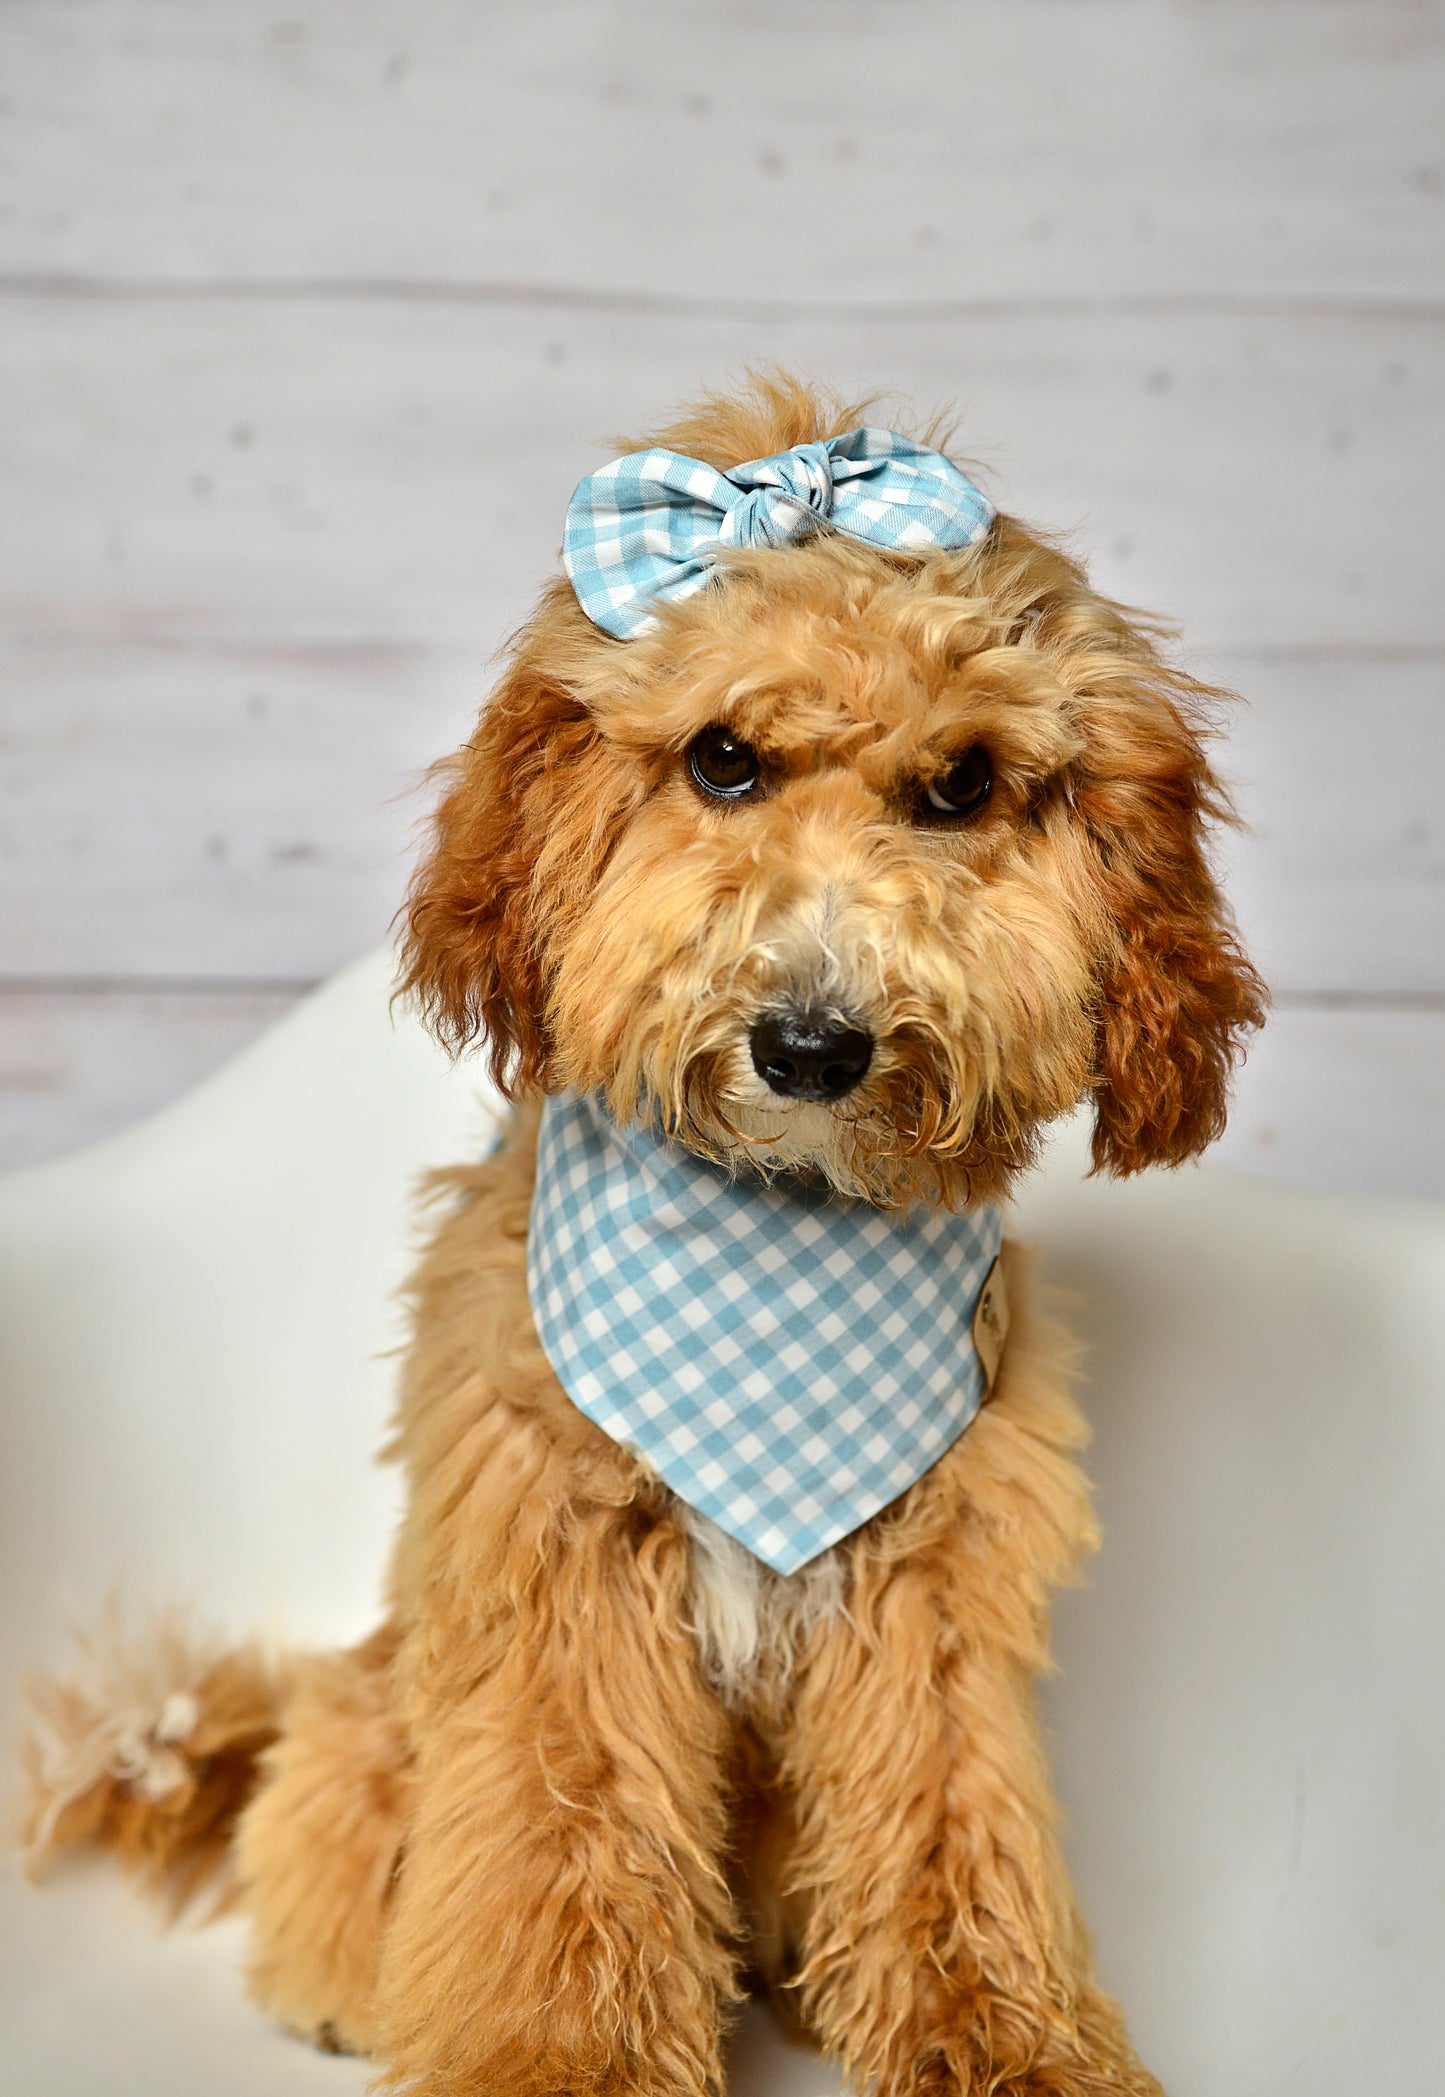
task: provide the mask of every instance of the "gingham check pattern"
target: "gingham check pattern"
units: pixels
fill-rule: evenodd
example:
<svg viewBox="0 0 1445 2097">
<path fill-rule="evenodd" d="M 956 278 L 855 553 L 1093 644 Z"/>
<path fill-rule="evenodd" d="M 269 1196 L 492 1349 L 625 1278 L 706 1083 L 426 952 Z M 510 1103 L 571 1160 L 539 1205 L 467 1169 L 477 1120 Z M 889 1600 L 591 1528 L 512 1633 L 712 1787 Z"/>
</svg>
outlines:
<svg viewBox="0 0 1445 2097">
<path fill-rule="evenodd" d="M 824 524 L 874 545 L 903 552 L 966 547 L 984 536 L 996 513 L 982 493 L 946 458 L 893 432 L 865 427 L 826 442 L 812 443 L 720 472 L 702 462 L 661 448 L 625 455 L 580 481 L 568 508 L 562 561 L 584 611 L 595 624 L 619 638 L 630 639 L 654 626 L 656 601 L 686 597 L 704 589 L 713 557 L 726 546 L 781 546 Z"/>
<path fill-rule="evenodd" d="M 986 1385 L 970 1332 L 977 1301 L 1001 1243 L 1000 1213 L 892 1212 L 750 1179 L 737 1181 L 647 1129 L 619 1129 L 591 1096 L 549 1099 L 542 1121 L 528 1248 L 528 1284 L 535 1321 L 548 1359 L 574 1403 L 610 1436 L 639 1453 L 674 1491 L 782 1574 L 794 1571 L 893 1501 L 947 1450 L 976 1416 Z"/>
</svg>

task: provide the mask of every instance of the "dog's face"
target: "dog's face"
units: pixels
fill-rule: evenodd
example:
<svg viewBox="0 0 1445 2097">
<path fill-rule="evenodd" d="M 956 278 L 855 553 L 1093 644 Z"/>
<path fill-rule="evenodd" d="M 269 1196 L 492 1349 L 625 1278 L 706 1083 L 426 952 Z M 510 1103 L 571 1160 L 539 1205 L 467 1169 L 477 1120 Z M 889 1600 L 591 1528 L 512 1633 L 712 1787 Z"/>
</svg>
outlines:
<svg viewBox="0 0 1445 2097">
<path fill-rule="evenodd" d="M 680 1140 L 711 1155 L 820 1172 L 841 1189 L 882 1202 L 995 1198 L 1028 1156 L 1037 1130 L 1094 1092 L 1097 1160 L 1119 1172 L 1190 1155 L 1219 1132 L 1237 1037 L 1260 1019 L 1260 987 L 1225 923 L 1199 835 L 1216 804 L 1194 717 L 1202 696 L 1063 556 L 1005 518 L 977 548 L 920 559 L 878 553 L 835 535 L 732 557 L 707 592 L 667 608 L 652 634 L 622 643 L 592 629 L 563 583 L 546 597 L 459 765 L 412 896 L 409 984 L 453 1046 L 484 1030 L 508 1087 L 601 1090 L 620 1117 L 655 1112 Z"/>
</svg>

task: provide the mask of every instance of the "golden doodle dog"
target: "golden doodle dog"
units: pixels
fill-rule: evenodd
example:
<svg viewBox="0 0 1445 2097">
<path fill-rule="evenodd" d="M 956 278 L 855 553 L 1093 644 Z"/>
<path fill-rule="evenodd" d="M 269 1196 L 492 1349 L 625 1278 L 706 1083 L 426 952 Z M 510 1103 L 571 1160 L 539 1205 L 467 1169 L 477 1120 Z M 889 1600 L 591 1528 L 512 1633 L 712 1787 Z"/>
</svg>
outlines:
<svg viewBox="0 0 1445 2097">
<path fill-rule="evenodd" d="M 459 2097 L 693 2097 L 717 2088 L 730 2009 L 759 1985 L 863 2088 L 1065 2097 L 1158 2091 L 1097 1984 L 1064 1866 L 1034 1708 L 1051 1596 L 1095 1543 L 1065 1342 L 1035 1306 L 1015 1251 L 994 1271 L 999 1209 L 1048 1123 L 1091 1100 L 1096 1167 L 1118 1175 L 1194 1157 L 1222 1128 L 1231 1063 L 1264 1003 L 1209 872 L 1206 832 L 1225 812 L 1202 741 L 1216 695 L 1166 660 L 1156 627 L 1096 594 L 1073 559 L 983 498 L 946 459 L 783 377 L 703 404 L 578 490 L 561 575 L 524 628 L 447 786 L 409 903 L 405 986 L 451 1049 L 483 1040 L 515 1112 L 498 1153 L 445 1175 L 446 1212 L 413 1281 L 414 1331 L 392 1449 L 409 1485 L 383 1625 L 358 1649 L 301 1659 L 196 1650 L 176 1631 L 143 1654 L 96 1646 L 87 1676 L 40 1685 L 29 1753 L 34 1856 L 93 1841 L 186 1892 L 222 1863 L 251 1919 L 253 1992 L 285 2026 L 374 2061 L 383 2087 Z M 669 1412 L 638 1358 L 645 1342 L 673 1364 Z"/>
</svg>

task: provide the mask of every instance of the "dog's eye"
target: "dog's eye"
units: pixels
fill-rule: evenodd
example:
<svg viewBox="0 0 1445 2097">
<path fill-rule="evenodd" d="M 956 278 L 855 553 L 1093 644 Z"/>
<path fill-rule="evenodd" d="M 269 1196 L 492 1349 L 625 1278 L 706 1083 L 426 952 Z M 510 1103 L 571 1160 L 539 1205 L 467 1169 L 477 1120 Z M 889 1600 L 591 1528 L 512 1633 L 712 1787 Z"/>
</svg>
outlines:
<svg viewBox="0 0 1445 2097">
<path fill-rule="evenodd" d="M 925 787 L 920 804 L 920 813 L 935 819 L 957 820 L 970 818 L 981 811 L 989 799 L 993 784 L 993 769 L 988 751 L 981 745 L 975 745 L 953 764 L 949 771 Z"/>
<path fill-rule="evenodd" d="M 758 784 L 761 767 L 753 747 L 722 726 L 715 725 L 704 729 L 693 741 L 687 750 L 687 761 L 692 778 L 703 791 L 714 798 L 735 799 L 746 797 Z"/>
</svg>

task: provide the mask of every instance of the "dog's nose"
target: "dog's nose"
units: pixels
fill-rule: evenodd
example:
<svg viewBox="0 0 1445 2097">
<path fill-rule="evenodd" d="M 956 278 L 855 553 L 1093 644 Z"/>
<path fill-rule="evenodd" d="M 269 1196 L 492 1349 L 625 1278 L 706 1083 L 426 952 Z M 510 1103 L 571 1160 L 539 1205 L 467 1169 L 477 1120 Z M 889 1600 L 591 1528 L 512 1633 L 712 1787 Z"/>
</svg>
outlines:
<svg viewBox="0 0 1445 2097">
<path fill-rule="evenodd" d="M 844 1096 L 862 1080 L 871 1062 L 874 1044 L 870 1033 L 848 1020 L 824 1013 L 796 1010 L 762 1015 L 751 1030 L 750 1045 L 755 1069 L 773 1091 L 787 1097 L 830 1102 Z"/>
</svg>

